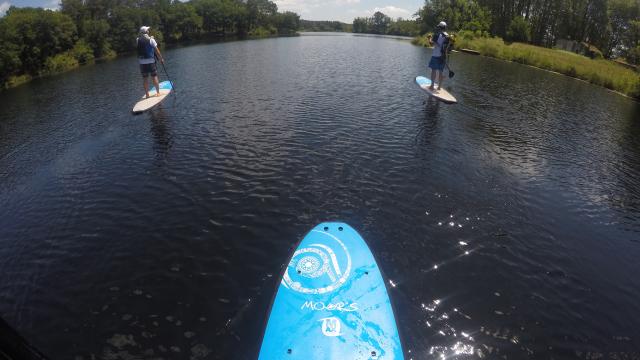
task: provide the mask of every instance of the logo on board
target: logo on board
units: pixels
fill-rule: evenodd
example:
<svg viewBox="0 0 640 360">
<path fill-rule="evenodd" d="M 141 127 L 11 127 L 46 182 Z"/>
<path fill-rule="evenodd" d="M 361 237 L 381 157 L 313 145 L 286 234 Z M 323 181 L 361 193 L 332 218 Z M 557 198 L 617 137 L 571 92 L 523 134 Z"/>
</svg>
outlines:
<svg viewBox="0 0 640 360">
<path fill-rule="evenodd" d="M 322 235 L 323 239 L 322 243 L 313 243 L 303 248 L 297 250 L 294 254 L 286 270 L 282 281 L 283 285 L 297 292 L 308 294 L 321 294 L 333 291 L 341 286 L 348 280 L 351 270 L 351 257 L 346 246 L 339 238 L 327 232 L 316 230 L 311 230 Z"/>
<path fill-rule="evenodd" d="M 327 303 L 320 301 L 307 301 L 302 304 L 301 310 L 326 311 L 347 312 L 353 312 L 358 310 L 358 303 L 349 303 L 341 302 L 331 303 Z"/>
<path fill-rule="evenodd" d="M 329 317 L 318 320 L 322 322 L 322 331 L 323 335 L 330 337 L 335 337 L 341 335 L 340 331 L 341 329 L 341 323 L 339 319 L 335 317 Z"/>
</svg>

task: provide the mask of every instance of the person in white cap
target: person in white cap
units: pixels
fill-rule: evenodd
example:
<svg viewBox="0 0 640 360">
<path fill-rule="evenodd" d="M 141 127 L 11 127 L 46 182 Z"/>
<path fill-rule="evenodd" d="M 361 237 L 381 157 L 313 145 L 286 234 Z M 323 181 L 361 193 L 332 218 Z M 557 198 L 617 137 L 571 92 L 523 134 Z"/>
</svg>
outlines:
<svg viewBox="0 0 640 360">
<path fill-rule="evenodd" d="M 154 38 L 149 35 L 150 26 L 142 26 L 140 29 L 140 33 L 137 39 L 137 52 L 140 69 L 143 79 L 143 84 L 147 99 L 149 96 L 149 90 L 148 77 L 151 76 L 156 89 L 156 96 L 159 96 L 159 82 L 157 74 L 156 57 L 161 63 L 165 62 L 159 50 L 158 45 Z"/>
<path fill-rule="evenodd" d="M 446 59 L 449 42 L 449 36 L 445 31 L 447 25 L 443 20 L 437 25 L 437 29 L 433 36 L 429 41 L 433 48 L 432 55 L 428 67 L 432 69 L 431 76 L 431 83 L 430 90 L 435 90 L 436 79 L 436 75 L 438 75 L 438 80 L 437 82 L 438 86 L 437 90 L 441 89 L 443 78 L 443 71 L 446 63 Z"/>
</svg>

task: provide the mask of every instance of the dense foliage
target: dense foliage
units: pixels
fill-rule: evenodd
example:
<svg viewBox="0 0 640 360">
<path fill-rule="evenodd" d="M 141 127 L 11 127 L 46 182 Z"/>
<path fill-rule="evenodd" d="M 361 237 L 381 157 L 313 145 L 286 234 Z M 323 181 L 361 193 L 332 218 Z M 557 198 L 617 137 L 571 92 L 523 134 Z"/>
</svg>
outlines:
<svg viewBox="0 0 640 360">
<path fill-rule="evenodd" d="M 135 39 L 141 25 L 151 26 L 152 33 L 159 42 L 173 42 L 231 35 L 283 35 L 296 33 L 300 25 L 299 15 L 291 12 L 278 13 L 276 4 L 269 0 L 193 0 L 186 2 L 175 0 L 61 0 L 60 11 L 53 11 L 40 8 L 21 8 L 11 7 L 0 21 L 0 88 L 10 85 L 18 79 L 62 72 L 98 58 L 112 57 L 119 53 L 132 52 L 135 48 Z"/>
<path fill-rule="evenodd" d="M 380 11 L 374 13 L 372 17 L 359 17 L 354 19 L 352 28 L 354 33 L 365 33 L 394 35 L 415 36 L 420 33 L 420 28 L 418 23 L 414 20 L 404 20 L 401 18 L 394 20 Z"/>
<path fill-rule="evenodd" d="M 444 20 L 449 24 L 450 31 L 470 30 L 485 32 L 511 41 L 528 42 L 536 45 L 551 46 L 559 39 L 568 39 L 581 43 L 590 44 L 602 50 L 605 57 L 626 57 L 630 61 L 636 62 L 640 37 L 640 1 L 636 0 L 426 0 L 424 6 L 417 13 L 422 33 L 432 31 L 438 22 Z"/>
<path fill-rule="evenodd" d="M 484 32 L 490 29 L 492 21 L 492 15 L 488 8 L 481 6 L 477 0 L 426 0 L 424 7 L 418 10 L 418 22 L 420 23 L 422 32 L 432 31 L 440 21 L 446 21 L 449 31 L 467 30 Z"/>
<path fill-rule="evenodd" d="M 598 57 L 601 53 L 605 58 L 622 57 L 634 64 L 640 64 L 640 0 L 425 0 L 425 5 L 416 12 L 417 20 L 393 20 L 381 12 L 377 12 L 370 18 L 363 17 L 355 18 L 353 22 L 353 32 L 362 33 L 407 35 L 412 36 L 432 32 L 440 21 L 447 21 L 449 32 L 470 31 L 479 34 L 498 36 L 508 41 L 527 42 L 536 45 L 551 47 L 560 39 L 566 39 L 581 43 L 588 53 Z"/>
<path fill-rule="evenodd" d="M 300 20 L 301 31 L 316 32 L 351 32 L 351 24 L 348 24 L 337 21 L 322 21 L 304 20 Z"/>
</svg>

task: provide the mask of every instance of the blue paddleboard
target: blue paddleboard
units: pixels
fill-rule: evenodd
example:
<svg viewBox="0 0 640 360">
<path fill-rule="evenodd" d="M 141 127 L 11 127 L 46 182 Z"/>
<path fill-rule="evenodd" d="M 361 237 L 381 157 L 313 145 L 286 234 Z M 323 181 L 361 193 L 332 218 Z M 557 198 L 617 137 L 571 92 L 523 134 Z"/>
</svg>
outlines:
<svg viewBox="0 0 640 360">
<path fill-rule="evenodd" d="M 286 359 L 291 360 L 404 360 L 403 353 L 391 304 L 383 278 L 374 258 L 363 238 L 346 223 L 322 223 L 310 231 L 298 246 L 285 270 L 272 305 L 258 360 Z"/>
</svg>

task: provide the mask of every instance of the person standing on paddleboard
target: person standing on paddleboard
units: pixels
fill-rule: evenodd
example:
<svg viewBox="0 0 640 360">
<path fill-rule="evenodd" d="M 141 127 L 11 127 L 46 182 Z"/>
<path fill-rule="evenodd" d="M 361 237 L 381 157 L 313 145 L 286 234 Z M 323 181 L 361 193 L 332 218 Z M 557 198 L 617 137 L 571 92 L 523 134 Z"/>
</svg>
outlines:
<svg viewBox="0 0 640 360">
<path fill-rule="evenodd" d="M 437 90 L 441 89 L 443 78 L 444 78 L 443 73 L 446 62 L 447 50 L 449 42 L 449 36 L 445 31 L 447 24 L 442 20 L 437 26 L 437 30 L 429 41 L 433 48 L 432 55 L 428 67 L 432 69 L 431 76 L 431 83 L 430 90 L 435 90 L 434 86 L 436 82 L 436 75 L 438 75 L 438 80 L 437 82 L 438 86 Z"/>
<path fill-rule="evenodd" d="M 149 96 L 149 90 L 148 77 L 151 76 L 156 90 L 156 96 L 160 96 L 159 89 L 159 82 L 157 74 L 156 57 L 164 65 L 164 60 L 159 50 L 158 45 L 154 38 L 149 35 L 150 26 L 142 26 L 140 29 L 140 33 L 137 39 L 137 52 L 140 69 L 143 79 L 143 84 L 147 99 Z"/>
</svg>

